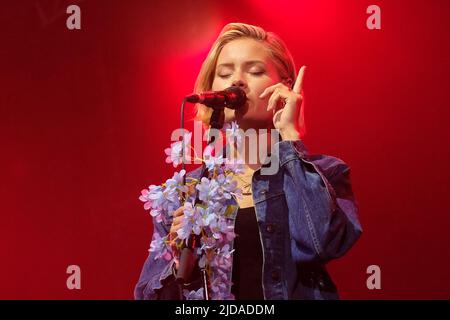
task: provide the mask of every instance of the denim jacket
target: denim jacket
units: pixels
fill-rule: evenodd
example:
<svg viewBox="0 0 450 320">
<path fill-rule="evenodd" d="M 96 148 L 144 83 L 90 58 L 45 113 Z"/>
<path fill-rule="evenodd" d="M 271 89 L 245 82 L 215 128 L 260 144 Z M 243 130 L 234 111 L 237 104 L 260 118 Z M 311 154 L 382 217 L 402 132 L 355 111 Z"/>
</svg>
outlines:
<svg viewBox="0 0 450 320">
<path fill-rule="evenodd" d="M 358 206 L 353 194 L 350 179 L 350 168 L 340 159 L 325 155 L 311 155 L 300 139 L 296 141 L 282 141 L 278 143 L 279 169 L 275 175 L 262 175 L 260 170 L 255 171 L 252 180 L 253 197 L 259 229 L 263 255 L 262 281 L 265 299 L 339 299 L 337 290 L 327 271 L 325 266 L 328 261 L 342 256 L 352 247 L 361 234 L 362 230 L 358 217 Z M 172 274 L 173 261 L 155 260 L 151 252 L 144 265 L 134 292 L 136 299 L 158 299 L 158 290 L 163 287 L 164 280 Z M 170 221 L 166 226 L 154 222 L 154 231 L 163 236 L 167 234 L 170 228 Z M 194 177 L 201 171 L 195 170 L 189 174 Z"/>
</svg>

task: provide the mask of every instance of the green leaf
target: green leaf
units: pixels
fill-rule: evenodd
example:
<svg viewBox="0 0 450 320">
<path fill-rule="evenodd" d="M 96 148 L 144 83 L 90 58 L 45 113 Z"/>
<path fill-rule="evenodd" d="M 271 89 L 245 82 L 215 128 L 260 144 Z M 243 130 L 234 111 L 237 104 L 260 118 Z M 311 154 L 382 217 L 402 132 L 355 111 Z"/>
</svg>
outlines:
<svg viewBox="0 0 450 320">
<path fill-rule="evenodd" d="M 224 214 L 226 218 L 227 216 L 228 218 L 232 216 L 234 212 L 238 209 L 238 206 L 236 205 L 228 205 L 226 209 Z"/>
</svg>

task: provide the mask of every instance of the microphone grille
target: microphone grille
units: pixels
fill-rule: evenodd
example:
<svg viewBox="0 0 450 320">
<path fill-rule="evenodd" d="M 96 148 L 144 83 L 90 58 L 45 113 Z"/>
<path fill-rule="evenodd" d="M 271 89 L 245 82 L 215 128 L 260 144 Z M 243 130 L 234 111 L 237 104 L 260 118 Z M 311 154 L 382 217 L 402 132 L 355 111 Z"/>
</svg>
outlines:
<svg viewBox="0 0 450 320">
<path fill-rule="evenodd" d="M 247 100 L 247 98 L 246 94 L 244 90 L 237 86 L 233 86 L 226 89 L 225 90 L 225 91 L 233 93 L 233 95 L 229 102 L 229 106 L 226 106 L 233 109 L 237 109 L 243 106 Z"/>
</svg>

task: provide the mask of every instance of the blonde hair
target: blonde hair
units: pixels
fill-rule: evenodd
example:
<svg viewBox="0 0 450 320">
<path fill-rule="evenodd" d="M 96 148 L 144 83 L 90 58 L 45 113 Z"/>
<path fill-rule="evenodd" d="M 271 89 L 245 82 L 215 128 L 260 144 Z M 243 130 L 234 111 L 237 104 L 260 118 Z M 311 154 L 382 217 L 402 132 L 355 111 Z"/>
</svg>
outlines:
<svg viewBox="0 0 450 320">
<path fill-rule="evenodd" d="M 215 42 L 213 44 L 208 54 L 201 67 L 195 83 L 194 92 L 198 93 L 211 90 L 215 75 L 215 71 L 218 58 L 221 51 L 226 44 L 234 40 L 244 38 L 250 38 L 262 42 L 267 48 L 273 60 L 273 62 L 281 79 L 290 83 L 291 88 L 297 74 L 293 58 L 282 39 L 276 34 L 271 32 L 267 32 L 262 28 L 257 26 L 241 23 L 230 23 L 225 25 Z M 196 119 L 208 124 L 212 109 L 207 108 L 200 104 L 196 104 Z"/>
</svg>

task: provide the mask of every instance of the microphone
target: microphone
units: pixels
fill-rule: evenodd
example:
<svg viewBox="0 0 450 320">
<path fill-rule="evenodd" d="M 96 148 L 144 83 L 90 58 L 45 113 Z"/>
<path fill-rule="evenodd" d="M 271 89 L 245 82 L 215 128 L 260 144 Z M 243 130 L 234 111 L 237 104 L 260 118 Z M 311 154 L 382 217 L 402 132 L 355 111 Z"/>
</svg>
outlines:
<svg viewBox="0 0 450 320">
<path fill-rule="evenodd" d="M 245 92 L 241 88 L 236 86 L 232 86 L 222 91 L 209 91 L 198 94 L 194 94 L 186 96 L 185 99 L 188 102 L 195 103 L 199 103 L 211 108 L 216 109 L 216 108 L 220 109 L 226 107 L 232 109 L 238 109 L 242 107 L 245 103 L 247 99 Z"/>
</svg>

